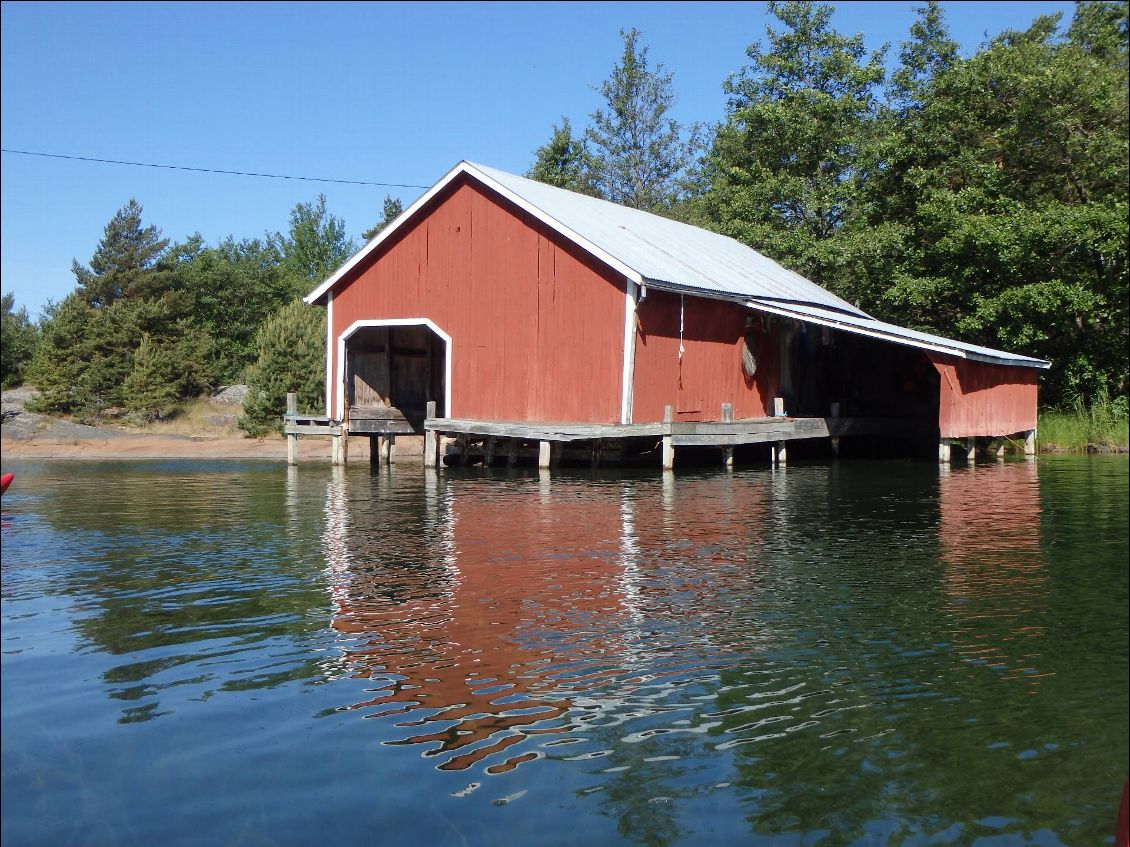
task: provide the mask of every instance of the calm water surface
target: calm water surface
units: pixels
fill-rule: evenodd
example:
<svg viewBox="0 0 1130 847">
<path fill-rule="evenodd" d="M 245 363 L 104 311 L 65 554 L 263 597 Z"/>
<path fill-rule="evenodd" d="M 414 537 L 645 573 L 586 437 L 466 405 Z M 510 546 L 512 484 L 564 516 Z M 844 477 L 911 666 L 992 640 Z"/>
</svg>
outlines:
<svg viewBox="0 0 1130 847">
<path fill-rule="evenodd" d="M 1110 843 L 1128 757 L 1128 464 L 1125 458 L 1053 458 L 941 470 L 933 464 L 868 462 L 723 472 L 577 475 L 464 471 L 429 474 L 410 466 L 372 477 L 367 469 L 227 462 L 22 463 L 2 506 L 2 833 L 4 845 L 180 845 L 419 844 L 1080 845 Z"/>
</svg>

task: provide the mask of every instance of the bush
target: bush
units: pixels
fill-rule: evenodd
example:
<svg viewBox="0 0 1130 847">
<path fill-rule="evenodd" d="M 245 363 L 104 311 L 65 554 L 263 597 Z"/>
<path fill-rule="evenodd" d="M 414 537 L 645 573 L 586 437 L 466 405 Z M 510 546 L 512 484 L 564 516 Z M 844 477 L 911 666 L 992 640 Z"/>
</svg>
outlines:
<svg viewBox="0 0 1130 847">
<path fill-rule="evenodd" d="M 247 381 L 248 389 L 239 426 L 253 436 L 282 431 L 282 419 L 286 409 L 287 392 L 297 392 L 299 411 L 318 414 L 324 406 L 326 316 L 323 309 L 308 306 L 298 299 L 277 311 L 263 324 L 256 336 L 257 361 L 250 367 Z"/>
</svg>

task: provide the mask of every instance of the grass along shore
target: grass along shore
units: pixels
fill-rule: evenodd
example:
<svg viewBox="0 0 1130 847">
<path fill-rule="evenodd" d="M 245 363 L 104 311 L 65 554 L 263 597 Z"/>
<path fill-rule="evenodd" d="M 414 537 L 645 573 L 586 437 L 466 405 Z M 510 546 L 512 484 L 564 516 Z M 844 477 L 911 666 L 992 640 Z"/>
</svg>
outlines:
<svg viewBox="0 0 1130 847">
<path fill-rule="evenodd" d="M 1042 452 L 1096 452 L 1115 451 L 1124 452 L 1130 449 L 1130 417 L 1128 413 L 1127 398 L 1122 397 L 1112 400 L 1102 397 L 1089 407 L 1079 403 L 1074 408 L 1065 410 L 1041 410 L 1038 421 L 1038 449 Z"/>
</svg>

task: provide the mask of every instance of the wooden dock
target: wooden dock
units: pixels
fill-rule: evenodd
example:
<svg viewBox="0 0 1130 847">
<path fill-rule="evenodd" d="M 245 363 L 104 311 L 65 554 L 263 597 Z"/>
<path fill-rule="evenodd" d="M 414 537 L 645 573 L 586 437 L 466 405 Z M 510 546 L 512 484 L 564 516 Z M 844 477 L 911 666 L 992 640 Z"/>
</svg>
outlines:
<svg viewBox="0 0 1130 847">
<path fill-rule="evenodd" d="M 428 417 L 425 421 L 425 464 L 438 466 L 441 461 L 440 438 L 453 439 L 455 455 L 462 464 L 477 458 L 489 463 L 504 455 L 508 464 L 537 455 L 539 467 L 554 467 L 560 460 L 575 461 L 589 459 L 594 467 L 605 461 L 619 461 L 634 443 L 649 443 L 659 448 L 663 469 L 673 468 L 675 448 L 712 447 L 721 449 L 723 463 L 732 465 L 734 446 L 771 443 L 773 464 L 787 463 L 787 442 L 803 439 L 831 438 L 834 451 L 841 437 L 860 435 L 913 435 L 914 424 L 899 419 L 855 418 L 776 417 L 712 422 L 674 422 L 670 406 L 665 421 L 640 424 L 592 424 L 503 421 Z M 723 408 L 723 417 L 729 417 L 730 409 Z"/>
<path fill-rule="evenodd" d="M 512 421 L 436 417 L 434 404 L 429 402 L 425 417 L 412 421 L 397 413 L 359 416 L 356 421 L 335 421 L 326 416 L 298 414 L 292 404 L 283 421 L 288 441 L 288 463 L 296 464 L 299 436 L 327 436 L 333 438 L 332 464 L 346 464 L 348 436 L 367 435 L 371 440 L 370 461 L 374 464 L 390 464 L 397 435 L 423 435 L 423 465 L 436 468 L 445 463 L 460 465 L 505 462 L 507 466 L 536 461 L 539 468 L 552 468 L 562 464 L 614 464 L 658 453 L 661 469 L 673 469 L 677 448 L 718 448 L 723 464 L 732 467 L 734 447 L 769 443 L 773 465 L 787 464 L 789 441 L 828 438 L 834 455 L 838 455 L 840 438 L 857 436 L 922 437 L 921 422 L 898 418 L 778 416 L 733 421 L 730 404 L 723 405 L 720 422 L 676 422 L 670 405 L 665 409 L 665 421 L 639 424 L 607 424 Z M 946 463 L 960 455 L 973 462 L 979 449 L 1002 458 L 1007 437 L 941 440 L 938 459 Z M 1034 454 L 1034 432 L 1022 433 L 1024 453 Z"/>
</svg>

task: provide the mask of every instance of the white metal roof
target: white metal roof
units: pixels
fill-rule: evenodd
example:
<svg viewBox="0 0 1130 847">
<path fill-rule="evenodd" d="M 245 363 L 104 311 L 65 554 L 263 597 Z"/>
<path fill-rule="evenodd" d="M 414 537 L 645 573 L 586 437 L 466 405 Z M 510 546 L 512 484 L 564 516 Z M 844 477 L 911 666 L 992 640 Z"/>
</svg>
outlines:
<svg viewBox="0 0 1130 847">
<path fill-rule="evenodd" d="M 1051 366 L 1048 361 L 1004 352 L 886 323 L 873 318 L 848 315 L 815 307 L 776 303 L 753 299 L 746 304 L 753 309 L 849 332 L 967 359 L 989 363 L 1045 369 Z"/>
<path fill-rule="evenodd" d="M 747 302 L 750 307 L 899 343 L 982 361 L 1032 367 L 1049 367 L 1047 362 L 942 338 L 880 322 L 846 301 L 734 239 L 687 224 L 545 184 L 463 160 L 304 299 L 308 304 L 320 300 L 327 292 L 458 176 L 465 174 L 488 187 L 638 284 L 700 296 L 721 297 Z"/>
<path fill-rule="evenodd" d="M 808 303 L 851 314 L 866 315 L 861 310 L 740 242 L 703 229 L 473 163 L 461 162 L 304 300 L 313 304 L 435 195 L 459 175 L 466 174 L 489 187 L 641 285 L 712 296 L 722 296 L 740 299 L 758 297 L 795 303 Z"/>
</svg>

